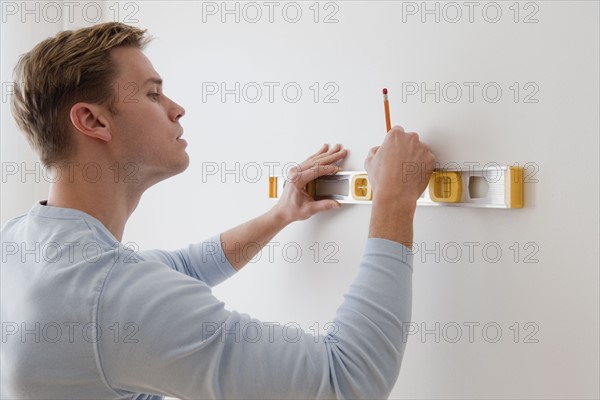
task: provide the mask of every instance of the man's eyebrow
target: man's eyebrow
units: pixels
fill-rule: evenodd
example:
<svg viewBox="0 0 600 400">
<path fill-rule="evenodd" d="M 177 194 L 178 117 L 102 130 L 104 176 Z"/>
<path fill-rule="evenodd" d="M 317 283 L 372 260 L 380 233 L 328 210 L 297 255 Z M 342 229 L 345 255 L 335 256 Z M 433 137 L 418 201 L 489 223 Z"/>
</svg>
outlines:
<svg viewBox="0 0 600 400">
<path fill-rule="evenodd" d="M 152 78 L 149 78 L 144 82 L 144 86 L 148 84 L 149 83 L 154 83 L 162 86 L 163 82 L 163 80 L 159 78 L 155 77 L 150 77 Z"/>
</svg>

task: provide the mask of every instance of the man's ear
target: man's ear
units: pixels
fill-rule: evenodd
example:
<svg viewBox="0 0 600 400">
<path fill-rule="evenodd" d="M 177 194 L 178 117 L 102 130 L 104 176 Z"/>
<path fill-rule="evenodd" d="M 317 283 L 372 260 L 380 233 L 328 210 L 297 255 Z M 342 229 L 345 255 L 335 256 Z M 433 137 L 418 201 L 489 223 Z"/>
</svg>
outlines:
<svg viewBox="0 0 600 400">
<path fill-rule="evenodd" d="M 70 110 L 70 119 L 75 128 L 80 132 L 90 137 L 106 141 L 110 141 L 112 137 L 106 116 L 108 112 L 105 107 L 96 104 L 84 103 L 75 103 Z"/>
</svg>

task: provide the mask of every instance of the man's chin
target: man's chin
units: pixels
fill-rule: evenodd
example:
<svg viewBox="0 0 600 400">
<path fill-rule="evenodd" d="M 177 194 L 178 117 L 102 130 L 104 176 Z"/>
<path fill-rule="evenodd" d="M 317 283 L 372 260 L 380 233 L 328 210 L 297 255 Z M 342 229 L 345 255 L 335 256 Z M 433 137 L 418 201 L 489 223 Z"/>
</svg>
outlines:
<svg viewBox="0 0 600 400">
<path fill-rule="evenodd" d="M 145 183 L 147 187 L 151 187 L 157 183 L 165 180 L 182 173 L 188 168 L 190 162 L 189 155 L 184 151 L 182 156 L 178 156 L 177 160 L 172 162 L 167 165 L 164 164 L 160 165 L 148 166 L 144 169 L 147 171 L 143 174 L 145 177 Z"/>
<path fill-rule="evenodd" d="M 185 171 L 189 166 L 190 162 L 189 155 L 184 150 L 184 157 L 183 155 L 176 166 L 175 166 L 173 175 L 176 175 L 181 173 Z"/>
</svg>

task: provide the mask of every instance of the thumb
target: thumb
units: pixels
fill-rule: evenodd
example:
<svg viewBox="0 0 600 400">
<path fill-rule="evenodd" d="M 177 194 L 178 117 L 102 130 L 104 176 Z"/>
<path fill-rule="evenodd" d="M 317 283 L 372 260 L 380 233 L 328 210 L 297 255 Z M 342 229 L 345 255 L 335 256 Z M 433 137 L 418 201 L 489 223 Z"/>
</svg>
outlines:
<svg viewBox="0 0 600 400">
<path fill-rule="evenodd" d="M 324 200 L 326 203 L 326 209 L 336 209 L 341 208 L 341 204 L 338 202 L 334 200 Z"/>
<path fill-rule="evenodd" d="M 341 207 L 341 206 L 337 201 L 333 200 L 320 200 L 316 201 L 311 203 L 313 204 L 310 204 L 310 211 L 311 215 L 313 215 L 320 212 L 328 210 L 337 209 Z"/>
</svg>

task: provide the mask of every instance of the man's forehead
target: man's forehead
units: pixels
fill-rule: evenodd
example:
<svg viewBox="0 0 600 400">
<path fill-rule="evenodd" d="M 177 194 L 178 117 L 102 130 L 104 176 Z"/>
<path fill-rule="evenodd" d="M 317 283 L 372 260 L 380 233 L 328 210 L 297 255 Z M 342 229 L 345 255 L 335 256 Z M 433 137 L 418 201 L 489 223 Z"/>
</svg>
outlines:
<svg viewBox="0 0 600 400">
<path fill-rule="evenodd" d="M 111 53 L 118 67 L 118 76 L 120 80 L 134 81 L 143 84 L 147 83 L 147 80 L 151 78 L 155 80 L 160 79 L 159 75 L 153 67 L 149 59 L 145 56 L 141 50 L 133 47 L 121 47 L 113 49 Z"/>
</svg>

